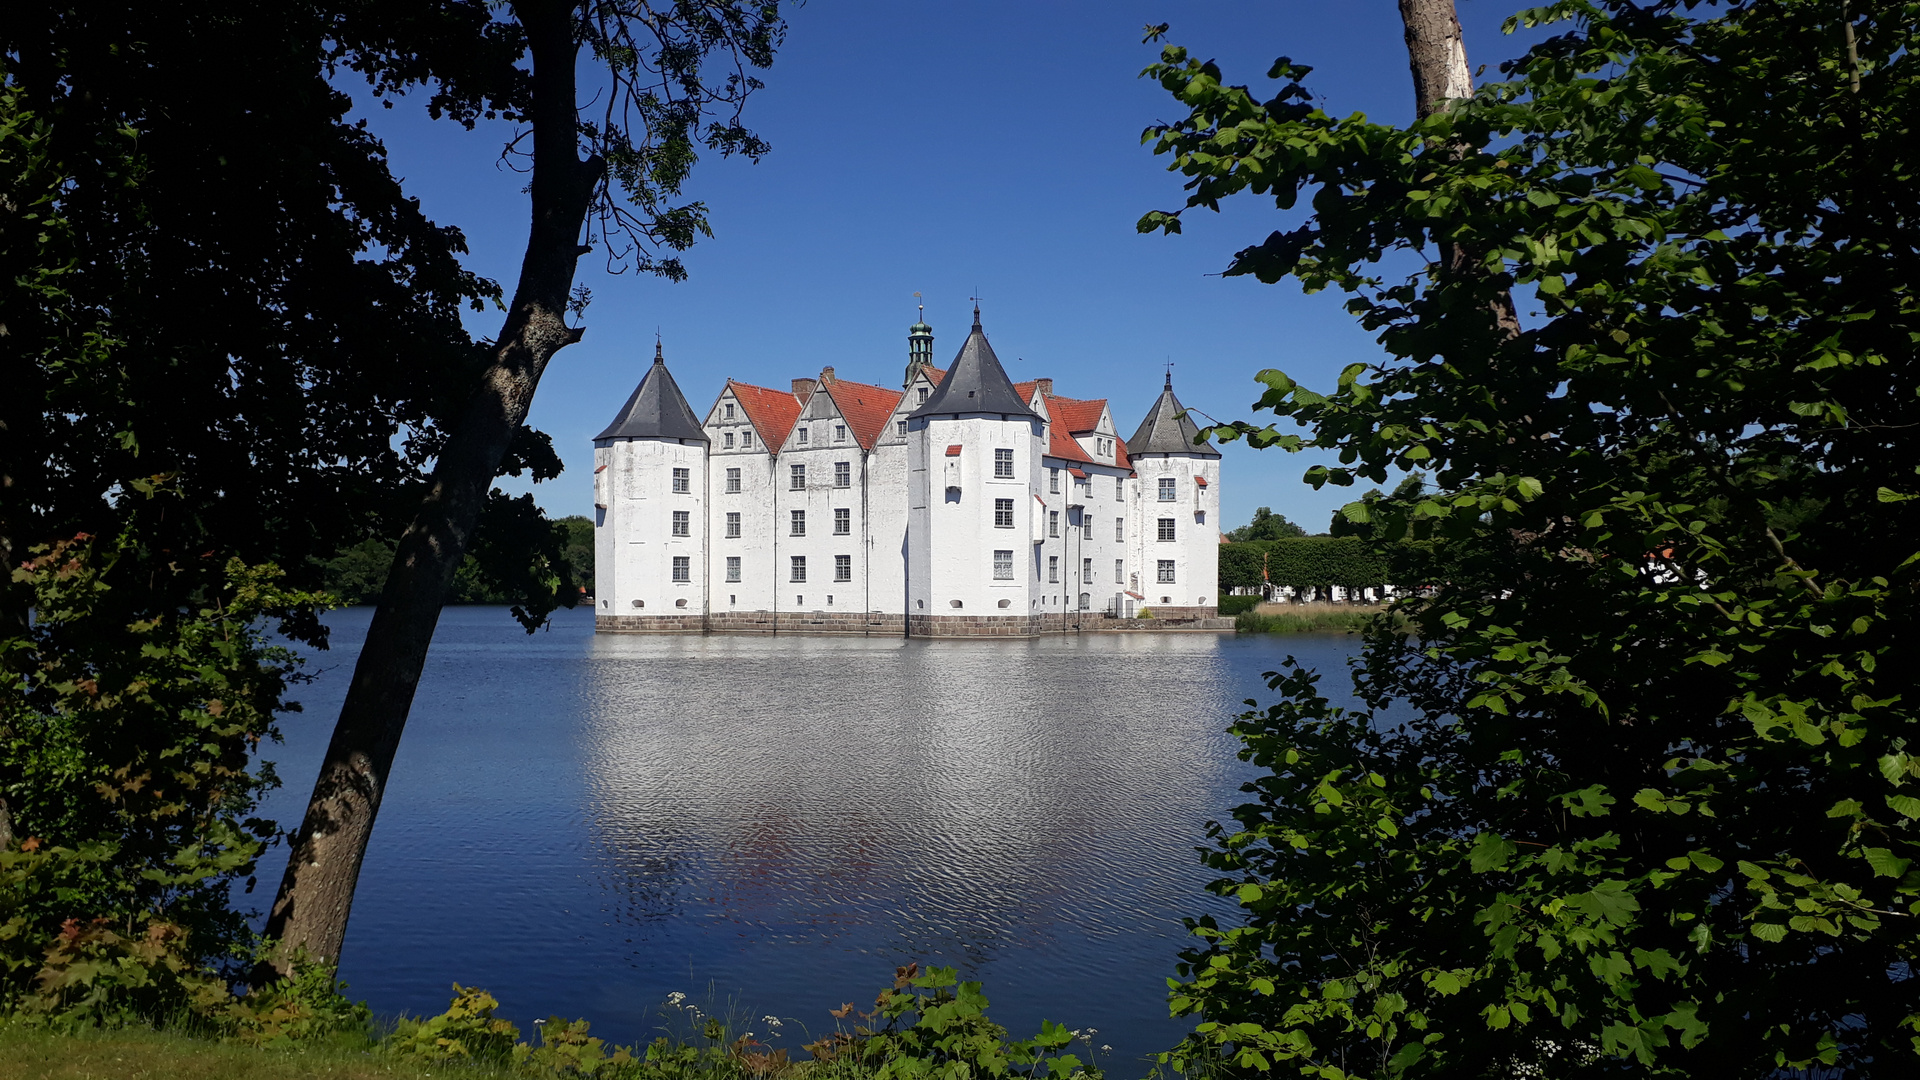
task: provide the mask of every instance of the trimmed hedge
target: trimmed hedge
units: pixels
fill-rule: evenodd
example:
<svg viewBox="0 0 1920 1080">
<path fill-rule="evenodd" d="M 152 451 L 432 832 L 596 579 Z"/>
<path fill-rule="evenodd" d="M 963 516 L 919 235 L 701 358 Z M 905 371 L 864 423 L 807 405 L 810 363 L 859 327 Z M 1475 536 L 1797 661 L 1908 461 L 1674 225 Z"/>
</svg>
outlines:
<svg viewBox="0 0 1920 1080">
<path fill-rule="evenodd" d="M 1218 585 L 1224 602 L 1227 593 L 1236 588 L 1259 588 L 1265 580 L 1282 587 L 1308 588 L 1330 586 L 1361 588 L 1386 584 L 1388 577 L 1387 559 L 1368 550 L 1368 542 L 1358 537 L 1302 537 L 1223 544 L 1220 548 Z"/>
<path fill-rule="evenodd" d="M 1252 610 L 1264 598 L 1259 595 L 1227 595 L 1223 593 L 1218 598 L 1217 610 L 1220 616 L 1235 616 Z"/>
</svg>

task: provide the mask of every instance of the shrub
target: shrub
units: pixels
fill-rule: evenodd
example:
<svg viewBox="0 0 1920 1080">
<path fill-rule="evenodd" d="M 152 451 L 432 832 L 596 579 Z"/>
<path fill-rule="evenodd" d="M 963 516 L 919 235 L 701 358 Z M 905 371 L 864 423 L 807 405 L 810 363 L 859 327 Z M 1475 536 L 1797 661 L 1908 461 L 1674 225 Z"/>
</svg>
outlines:
<svg viewBox="0 0 1920 1080">
<path fill-rule="evenodd" d="M 1235 596 L 1231 595 L 1223 595 L 1218 598 L 1217 610 L 1220 616 L 1234 616 L 1249 612 L 1264 599 L 1258 595 Z"/>
</svg>

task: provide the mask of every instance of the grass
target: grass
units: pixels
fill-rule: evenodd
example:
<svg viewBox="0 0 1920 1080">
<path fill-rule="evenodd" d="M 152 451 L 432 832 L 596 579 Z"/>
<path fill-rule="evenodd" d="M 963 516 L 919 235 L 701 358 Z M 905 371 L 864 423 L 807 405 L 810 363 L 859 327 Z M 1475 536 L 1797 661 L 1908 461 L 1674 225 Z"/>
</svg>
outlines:
<svg viewBox="0 0 1920 1080">
<path fill-rule="evenodd" d="M 7 1080 L 330 1080 L 416 1080 L 427 1077 L 479 1079 L 506 1075 L 490 1068 L 420 1063 L 367 1053 L 366 1044 L 349 1041 L 285 1051 L 253 1049 L 152 1029 L 89 1030 L 76 1034 L 56 1034 L 43 1029 L 0 1023 L 0 1078 Z"/>
<path fill-rule="evenodd" d="M 1324 603 L 1284 604 L 1263 603 L 1236 616 L 1236 631 L 1242 633 L 1299 633 L 1358 632 L 1367 620 L 1385 610 L 1385 605 L 1357 605 Z"/>
</svg>

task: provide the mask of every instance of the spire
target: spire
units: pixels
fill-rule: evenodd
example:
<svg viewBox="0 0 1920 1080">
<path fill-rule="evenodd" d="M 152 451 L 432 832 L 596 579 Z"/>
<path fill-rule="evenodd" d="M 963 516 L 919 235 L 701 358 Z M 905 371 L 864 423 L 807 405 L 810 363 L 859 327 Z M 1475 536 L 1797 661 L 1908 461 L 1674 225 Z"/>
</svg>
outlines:
<svg viewBox="0 0 1920 1080">
<path fill-rule="evenodd" d="M 903 388 L 910 387 L 921 370 L 932 367 L 933 332 L 931 327 L 924 322 L 924 302 L 918 305 L 920 320 L 909 327 L 909 359 L 903 382 Z M 922 294 L 915 291 L 914 296 L 918 300 Z"/>
<path fill-rule="evenodd" d="M 1220 458 L 1220 452 L 1208 442 L 1196 442 L 1201 432 L 1174 394 L 1171 381 L 1171 363 L 1168 364 L 1163 391 L 1133 436 L 1127 442 L 1128 457 L 1148 455 L 1181 455 Z"/>
<path fill-rule="evenodd" d="M 686 442 L 708 442 L 700 424 L 664 363 L 662 344 L 657 339 L 654 361 L 614 420 L 594 441 L 621 439 L 647 439 Z"/>
<path fill-rule="evenodd" d="M 917 417 L 942 415 L 991 414 L 1027 417 L 1035 415 L 1026 402 L 1020 398 L 993 351 L 978 320 L 978 306 L 970 333 L 944 378 L 929 399 L 910 415 Z"/>
</svg>

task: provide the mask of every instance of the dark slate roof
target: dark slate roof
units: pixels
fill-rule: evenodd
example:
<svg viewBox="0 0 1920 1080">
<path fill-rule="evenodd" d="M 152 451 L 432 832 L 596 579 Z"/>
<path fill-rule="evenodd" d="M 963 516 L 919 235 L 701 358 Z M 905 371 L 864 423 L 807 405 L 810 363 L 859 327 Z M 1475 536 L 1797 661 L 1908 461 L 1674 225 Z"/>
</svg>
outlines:
<svg viewBox="0 0 1920 1080">
<path fill-rule="evenodd" d="M 664 363 L 661 348 L 658 342 L 653 363 L 615 419 L 594 441 L 618 439 L 671 439 L 686 442 L 709 442 L 702 427 Z"/>
<path fill-rule="evenodd" d="M 1134 435 L 1126 443 L 1128 456 L 1135 457 L 1148 454 L 1180 454 L 1203 457 L 1221 457 L 1219 453 L 1209 442 L 1196 445 L 1199 429 L 1173 394 L 1170 376 L 1162 393 Z"/>
<path fill-rule="evenodd" d="M 1036 416 L 1026 401 L 1020 397 L 987 340 L 979 320 L 979 313 L 976 306 L 971 332 L 933 394 L 909 416 L 916 417 L 986 413 L 1028 417 Z"/>
</svg>

